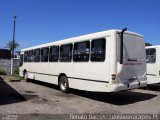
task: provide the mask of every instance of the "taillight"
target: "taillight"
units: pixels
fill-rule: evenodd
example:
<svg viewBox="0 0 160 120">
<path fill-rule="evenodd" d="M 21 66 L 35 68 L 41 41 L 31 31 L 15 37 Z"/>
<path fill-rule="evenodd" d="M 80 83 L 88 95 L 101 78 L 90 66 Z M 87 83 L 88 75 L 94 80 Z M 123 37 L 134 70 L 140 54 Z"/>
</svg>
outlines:
<svg viewBox="0 0 160 120">
<path fill-rule="evenodd" d="M 111 77 L 112 75 L 112 80 L 115 80 L 116 78 L 116 74 L 112 74 Z"/>
</svg>

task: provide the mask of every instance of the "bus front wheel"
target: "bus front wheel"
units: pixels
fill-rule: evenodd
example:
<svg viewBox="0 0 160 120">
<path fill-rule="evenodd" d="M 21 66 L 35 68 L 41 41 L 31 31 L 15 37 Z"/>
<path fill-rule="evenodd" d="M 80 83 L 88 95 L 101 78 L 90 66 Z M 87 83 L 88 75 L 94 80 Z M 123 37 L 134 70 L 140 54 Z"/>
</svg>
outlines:
<svg viewBox="0 0 160 120">
<path fill-rule="evenodd" d="M 28 75 L 26 71 L 24 74 L 24 81 L 26 81 L 27 83 L 28 79 Z"/>
<path fill-rule="evenodd" d="M 60 79 L 59 84 L 60 90 L 65 93 L 68 92 L 69 86 L 68 78 L 66 76 L 62 76 Z"/>
</svg>

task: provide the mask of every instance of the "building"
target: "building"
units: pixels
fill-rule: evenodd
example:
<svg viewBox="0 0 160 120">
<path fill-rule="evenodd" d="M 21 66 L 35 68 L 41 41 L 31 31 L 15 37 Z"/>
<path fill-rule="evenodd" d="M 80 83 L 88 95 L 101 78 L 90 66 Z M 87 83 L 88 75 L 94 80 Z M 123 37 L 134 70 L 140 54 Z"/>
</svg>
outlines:
<svg viewBox="0 0 160 120">
<path fill-rule="evenodd" d="M 11 51 L 7 49 L 0 49 L 0 59 L 11 59 Z"/>
</svg>

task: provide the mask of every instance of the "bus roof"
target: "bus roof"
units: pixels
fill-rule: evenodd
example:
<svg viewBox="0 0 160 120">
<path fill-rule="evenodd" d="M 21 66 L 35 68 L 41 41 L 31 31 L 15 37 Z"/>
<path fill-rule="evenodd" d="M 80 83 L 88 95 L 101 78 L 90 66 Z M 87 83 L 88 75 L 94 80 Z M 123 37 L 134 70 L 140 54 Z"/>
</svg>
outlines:
<svg viewBox="0 0 160 120">
<path fill-rule="evenodd" d="M 84 40 L 85 42 L 85 40 L 89 40 L 97 38 L 105 37 L 110 35 L 115 32 L 121 32 L 121 30 L 117 30 L 113 29 L 112 30 L 108 30 L 100 32 L 98 32 L 90 34 L 80 36 L 66 39 L 52 42 L 48 43 L 35 46 L 23 49 L 20 51 L 25 51 L 34 49 L 46 47 L 54 45 L 58 45 L 70 43 L 77 42 Z M 127 31 L 124 33 L 135 35 L 140 37 L 144 37 L 141 35 L 133 32 Z"/>
<path fill-rule="evenodd" d="M 154 46 L 146 46 L 146 48 L 160 48 L 160 45 L 156 45 Z"/>
</svg>

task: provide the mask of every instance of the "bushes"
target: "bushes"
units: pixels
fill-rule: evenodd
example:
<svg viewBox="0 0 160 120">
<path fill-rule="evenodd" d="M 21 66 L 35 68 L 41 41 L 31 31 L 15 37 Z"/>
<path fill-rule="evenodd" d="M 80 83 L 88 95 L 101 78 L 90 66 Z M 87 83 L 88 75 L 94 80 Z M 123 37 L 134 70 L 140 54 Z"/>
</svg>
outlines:
<svg viewBox="0 0 160 120">
<path fill-rule="evenodd" d="M 19 67 L 15 67 L 14 69 L 13 67 L 13 74 L 15 75 L 19 75 Z M 0 75 L 6 75 L 7 74 L 5 70 L 4 69 L 0 67 Z"/>
<path fill-rule="evenodd" d="M 0 75 L 6 75 L 6 71 L 4 69 L 0 68 Z"/>
<path fill-rule="evenodd" d="M 14 72 L 13 70 L 14 74 L 19 75 L 19 67 L 14 68 Z"/>
</svg>

